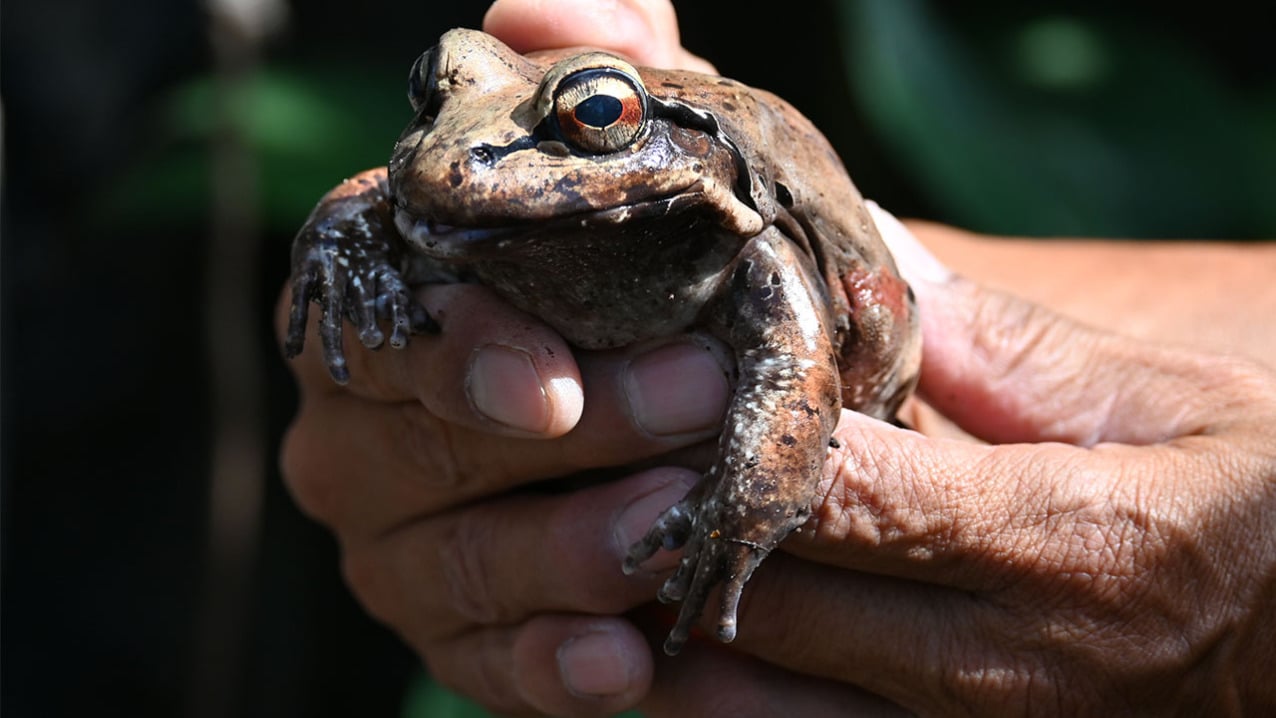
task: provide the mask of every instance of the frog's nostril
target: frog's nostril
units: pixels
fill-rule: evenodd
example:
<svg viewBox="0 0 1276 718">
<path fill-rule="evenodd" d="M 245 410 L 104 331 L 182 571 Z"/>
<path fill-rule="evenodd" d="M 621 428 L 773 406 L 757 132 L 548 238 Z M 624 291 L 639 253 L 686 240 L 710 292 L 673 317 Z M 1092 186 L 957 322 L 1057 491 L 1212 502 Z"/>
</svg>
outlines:
<svg viewBox="0 0 1276 718">
<path fill-rule="evenodd" d="M 486 165 L 491 165 L 495 158 L 496 154 L 490 145 L 484 144 L 471 149 L 470 154 L 473 161 Z"/>
</svg>

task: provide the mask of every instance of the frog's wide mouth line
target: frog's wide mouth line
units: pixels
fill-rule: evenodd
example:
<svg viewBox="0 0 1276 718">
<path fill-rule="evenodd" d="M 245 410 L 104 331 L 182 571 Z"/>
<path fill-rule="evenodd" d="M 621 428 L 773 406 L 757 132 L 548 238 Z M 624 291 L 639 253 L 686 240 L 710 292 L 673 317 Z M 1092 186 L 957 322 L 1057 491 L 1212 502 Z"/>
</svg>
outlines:
<svg viewBox="0 0 1276 718">
<path fill-rule="evenodd" d="M 520 221 L 506 225 L 483 227 L 450 225 L 427 218 L 416 218 L 400 207 L 395 214 L 395 225 L 404 238 L 422 252 L 434 257 L 455 259 L 460 256 L 469 256 L 480 252 L 504 249 L 509 242 L 532 235 L 553 234 L 557 231 L 604 230 L 620 226 L 635 220 L 646 220 L 670 215 L 704 204 L 705 193 L 698 183 L 668 196 L 599 210 L 591 210 L 542 219 Z"/>
</svg>

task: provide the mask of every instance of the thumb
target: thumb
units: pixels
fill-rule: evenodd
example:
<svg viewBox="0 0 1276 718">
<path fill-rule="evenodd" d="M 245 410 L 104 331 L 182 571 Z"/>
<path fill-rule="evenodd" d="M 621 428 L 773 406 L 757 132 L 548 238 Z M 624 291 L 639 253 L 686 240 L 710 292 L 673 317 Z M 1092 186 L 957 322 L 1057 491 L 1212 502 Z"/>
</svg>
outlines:
<svg viewBox="0 0 1276 718">
<path fill-rule="evenodd" d="M 1106 441 L 1146 445 L 1197 431 L 1208 423 L 1208 406 L 1199 405 L 1202 386 L 1214 385 L 1209 366 L 1222 358 L 1189 353 L 1096 329 L 1023 299 L 956 276 L 940 264 L 896 218 L 870 202 L 876 223 L 917 297 L 923 336 L 923 362 L 918 391 L 922 398 L 969 433 L 993 443 L 1056 441 L 1087 446 Z"/>
<path fill-rule="evenodd" d="M 668 0 L 559 0 L 551 3 L 533 0 L 497 0 L 488 8 L 483 24 L 484 30 L 497 37 L 519 52 L 579 46 L 593 46 L 624 54 L 641 65 L 684 69 L 716 74 L 711 64 L 681 48 L 677 20 L 673 6 Z"/>
</svg>

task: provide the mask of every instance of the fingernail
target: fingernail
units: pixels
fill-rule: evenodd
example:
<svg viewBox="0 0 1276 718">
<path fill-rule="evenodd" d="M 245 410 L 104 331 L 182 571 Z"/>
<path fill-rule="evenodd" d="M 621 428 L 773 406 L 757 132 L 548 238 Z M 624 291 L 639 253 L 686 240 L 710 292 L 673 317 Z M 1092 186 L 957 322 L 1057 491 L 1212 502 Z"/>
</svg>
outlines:
<svg viewBox="0 0 1276 718">
<path fill-rule="evenodd" d="M 493 421 L 511 428 L 537 433 L 547 430 L 550 416 L 547 395 L 532 358 L 526 352 L 500 345 L 487 345 L 477 349 L 471 357 L 466 379 L 466 390 L 472 404 L 476 410 Z"/>
<path fill-rule="evenodd" d="M 633 667 L 623 646 L 609 632 L 591 632 L 569 639 L 560 646 L 556 655 L 561 676 L 567 690 L 578 697 L 600 697 L 618 695 L 628 690 L 633 679 Z"/>
<path fill-rule="evenodd" d="M 642 539 L 662 512 L 682 500 L 694 486 L 699 477 L 696 473 L 686 470 L 677 470 L 678 476 L 654 488 L 651 492 L 634 497 L 629 504 L 621 509 L 616 519 L 613 530 L 615 542 L 619 555 L 625 556 L 632 545 Z M 659 551 L 640 566 L 645 571 L 655 573 L 676 566 L 679 560 L 677 555 L 667 551 Z M 667 468 L 656 471 L 673 471 Z"/>
<path fill-rule="evenodd" d="M 866 200 L 865 203 L 883 240 L 891 251 L 905 280 L 914 285 L 921 281 L 933 284 L 942 284 L 948 282 L 954 274 L 934 256 L 898 219 L 871 200 Z"/>
<path fill-rule="evenodd" d="M 689 343 L 675 343 L 658 348 L 632 360 L 624 377 L 624 388 L 632 419 L 639 428 L 652 435 L 663 436 L 715 431 L 722 420 L 729 395 L 729 385 L 723 366 L 705 349 Z"/>
</svg>

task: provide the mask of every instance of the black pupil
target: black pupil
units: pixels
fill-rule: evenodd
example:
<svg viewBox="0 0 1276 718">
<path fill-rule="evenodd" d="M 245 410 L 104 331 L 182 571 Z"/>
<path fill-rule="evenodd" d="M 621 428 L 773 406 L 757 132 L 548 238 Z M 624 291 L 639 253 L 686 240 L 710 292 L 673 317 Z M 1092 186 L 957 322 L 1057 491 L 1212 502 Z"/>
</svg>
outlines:
<svg viewBox="0 0 1276 718">
<path fill-rule="evenodd" d="M 619 119 L 623 111 L 623 106 L 620 100 L 609 95 L 598 94 L 590 97 L 577 104 L 574 110 L 574 116 L 581 123 L 598 128 L 603 128 L 607 127 Z"/>
</svg>

